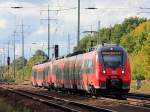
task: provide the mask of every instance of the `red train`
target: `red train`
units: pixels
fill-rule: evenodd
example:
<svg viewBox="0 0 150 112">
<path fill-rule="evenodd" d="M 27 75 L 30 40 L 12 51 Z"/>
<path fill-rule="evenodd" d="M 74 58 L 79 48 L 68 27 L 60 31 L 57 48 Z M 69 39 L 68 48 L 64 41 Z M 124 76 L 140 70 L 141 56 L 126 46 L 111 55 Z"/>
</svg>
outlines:
<svg viewBox="0 0 150 112">
<path fill-rule="evenodd" d="M 74 54 L 62 58 L 58 58 L 50 61 L 33 66 L 32 70 L 32 74 L 31 81 L 34 86 L 43 86 L 49 88 L 78 91 L 86 91 L 92 94 L 104 94 L 109 93 L 117 95 L 123 95 L 129 92 L 130 88 L 131 76 L 130 66 L 128 56 L 125 50 L 121 47 L 117 45 L 112 44 L 108 44 L 106 45 L 102 45 L 88 52 L 87 52 L 80 54 Z"/>
</svg>

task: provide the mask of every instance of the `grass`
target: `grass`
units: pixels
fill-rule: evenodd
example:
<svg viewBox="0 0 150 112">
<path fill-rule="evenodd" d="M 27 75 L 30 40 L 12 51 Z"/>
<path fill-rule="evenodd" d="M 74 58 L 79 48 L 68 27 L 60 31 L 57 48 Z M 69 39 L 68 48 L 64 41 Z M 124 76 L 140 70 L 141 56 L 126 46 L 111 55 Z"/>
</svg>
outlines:
<svg viewBox="0 0 150 112">
<path fill-rule="evenodd" d="M 136 80 L 132 80 L 131 84 L 131 88 L 130 92 L 135 92 L 146 93 L 150 94 L 150 80 L 143 80 L 141 83 L 141 88 L 139 89 L 136 88 Z"/>
</svg>

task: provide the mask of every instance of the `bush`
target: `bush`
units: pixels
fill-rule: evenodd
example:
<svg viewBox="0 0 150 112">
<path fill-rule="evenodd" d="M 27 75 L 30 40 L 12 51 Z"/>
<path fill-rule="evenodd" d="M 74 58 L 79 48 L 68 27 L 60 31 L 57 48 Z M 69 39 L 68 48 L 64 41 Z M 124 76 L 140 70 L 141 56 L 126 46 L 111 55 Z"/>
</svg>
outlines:
<svg viewBox="0 0 150 112">
<path fill-rule="evenodd" d="M 137 74 L 135 77 L 136 80 L 145 80 L 145 77 L 141 74 Z"/>
</svg>

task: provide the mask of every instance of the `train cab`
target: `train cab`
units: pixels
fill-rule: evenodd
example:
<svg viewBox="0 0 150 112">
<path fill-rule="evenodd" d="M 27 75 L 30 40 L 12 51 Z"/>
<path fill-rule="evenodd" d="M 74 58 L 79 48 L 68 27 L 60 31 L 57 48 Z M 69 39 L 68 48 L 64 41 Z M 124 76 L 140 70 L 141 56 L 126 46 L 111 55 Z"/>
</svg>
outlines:
<svg viewBox="0 0 150 112">
<path fill-rule="evenodd" d="M 100 68 L 99 69 L 101 70 L 99 76 L 100 74 L 100 89 L 105 89 L 106 91 L 113 92 L 113 91 L 118 93 L 119 91 L 124 92 L 128 92 L 130 88 L 131 74 L 129 60 L 126 51 L 121 47 L 117 45 L 113 45 L 109 44 L 110 45 L 103 46 L 98 49 L 98 55 Z"/>
</svg>

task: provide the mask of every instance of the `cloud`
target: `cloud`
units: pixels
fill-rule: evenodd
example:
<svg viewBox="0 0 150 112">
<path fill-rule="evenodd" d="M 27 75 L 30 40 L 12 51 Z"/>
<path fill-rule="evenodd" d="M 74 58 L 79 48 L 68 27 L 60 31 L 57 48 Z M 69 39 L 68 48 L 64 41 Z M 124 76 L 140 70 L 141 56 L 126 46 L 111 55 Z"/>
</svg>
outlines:
<svg viewBox="0 0 150 112">
<path fill-rule="evenodd" d="M 47 42 L 47 34 L 48 36 L 47 28 L 48 30 L 47 25 L 43 25 L 43 26 L 38 27 L 33 31 L 29 34 L 31 35 L 27 35 L 25 36 L 26 40 L 26 43 L 34 43 L 35 42 L 36 43 Z M 56 32 L 56 30 L 57 32 L 56 27 L 51 26 L 50 35 L 51 33 L 51 39 L 52 37 Z"/>
<path fill-rule="evenodd" d="M 34 35 L 39 35 L 43 34 L 47 32 L 47 28 L 42 26 L 43 27 L 40 27 L 36 32 L 35 30 Z"/>
<path fill-rule="evenodd" d="M 27 2 L 12 1 L 4 1 L 0 3 L 0 12 L 2 16 L 2 14 L 5 15 L 9 15 L 11 14 L 17 16 L 21 16 L 25 17 L 26 16 L 31 16 L 36 17 L 38 16 L 39 18 L 40 14 L 41 7 L 40 5 Z M 12 8 L 10 7 L 23 7 L 18 9 Z"/>
<path fill-rule="evenodd" d="M 34 42 L 38 43 L 43 43 L 43 42 L 47 43 L 47 21 L 43 21 L 43 22 L 42 26 L 40 23 L 40 19 L 46 19 L 47 17 L 47 12 L 45 11 L 40 15 L 41 10 L 47 10 L 47 6 L 49 2 L 50 8 L 51 9 L 65 9 L 77 7 L 78 3 L 77 4 L 78 0 L 0 0 L 0 30 L 1 28 L 0 35 L 1 35 L 0 40 L 1 42 L 8 41 L 7 37 L 11 35 L 12 35 L 13 30 L 17 27 L 14 26 L 22 24 L 21 23 L 22 17 L 25 25 L 32 25 L 29 29 L 25 27 L 24 32 L 30 32 L 32 33 L 28 34 L 25 33 L 25 46 L 29 47 L 25 47 L 25 54 L 28 55 L 29 50 L 30 46 L 32 49 L 38 49 L 40 45 L 37 47 L 32 48 L 34 46 L 32 45 L 28 45 L 30 42 L 30 44 Z M 97 23 L 100 19 L 101 23 L 101 28 L 120 23 L 124 20 L 124 18 L 131 16 L 150 17 L 150 15 L 145 13 L 138 15 L 137 14 L 138 11 L 140 11 L 139 7 L 149 7 L 150 1 L 150 0 L 95 0 L 81 0 L 81 33 L 86 30 L 90 30 L 90 26 L 88 25 L 92 25 L 92 30 L 96 30 L 97 28 Z M 77 8 L 75 9 L 62 11 L 58 12 L 58 14 L 54 12 L 50 12 L 50 18 L 53 19 L 57 18 L 57 25 L 53 20 L 51 23 L 51 43 L 56 44 L 56 43 L 60 44 L 62 43 L 63 44 L 67 43 L 67 37 L 68 33 L 71 35 L 73 44 L 76 43 L 77 33 Z M 85 10 L 86 7 L 96 7 L 100 9 L 94 10 Z M 21 46 L 19 43 L 17 50 L 17 54 L 21 55 Z M 13 6 L 21 6 L 25 8 L 19 9 L 15 9 L 9 8 Z M 61 50 L 61 54 L 63 54 L 67 52 L 62 48 L 64 51 Z M 148 10 L 144 10 L 142 11 L 147 11 L 148 13 Z M 12 39 L 11 37 L 10 40 Z"/>
<path fill-rule="evenodd" d="M 0 29 L 5 29 L 7 27 L 7 23 L 5 19 L 0 19 Z"/>
<path fill-rule="evenodd" d="M 17 44 L 16 47 L 16 53 L 15 54 L 20 57 L 21 55 L 22 57 L 22 45 L 21 44 Z"/>
<path fill-rule="evenodd" d="M 40 26 L 36 31 L 31 34 L 31 36 L 36 35 L 34 36 L 45 34 L 47 34 L 47 30 L 48 30 L 47 26 Z M 55 27 L 50 27 L 50 33 L 52 34 L 56 32 L 57 31 Z"/>
</svg>

